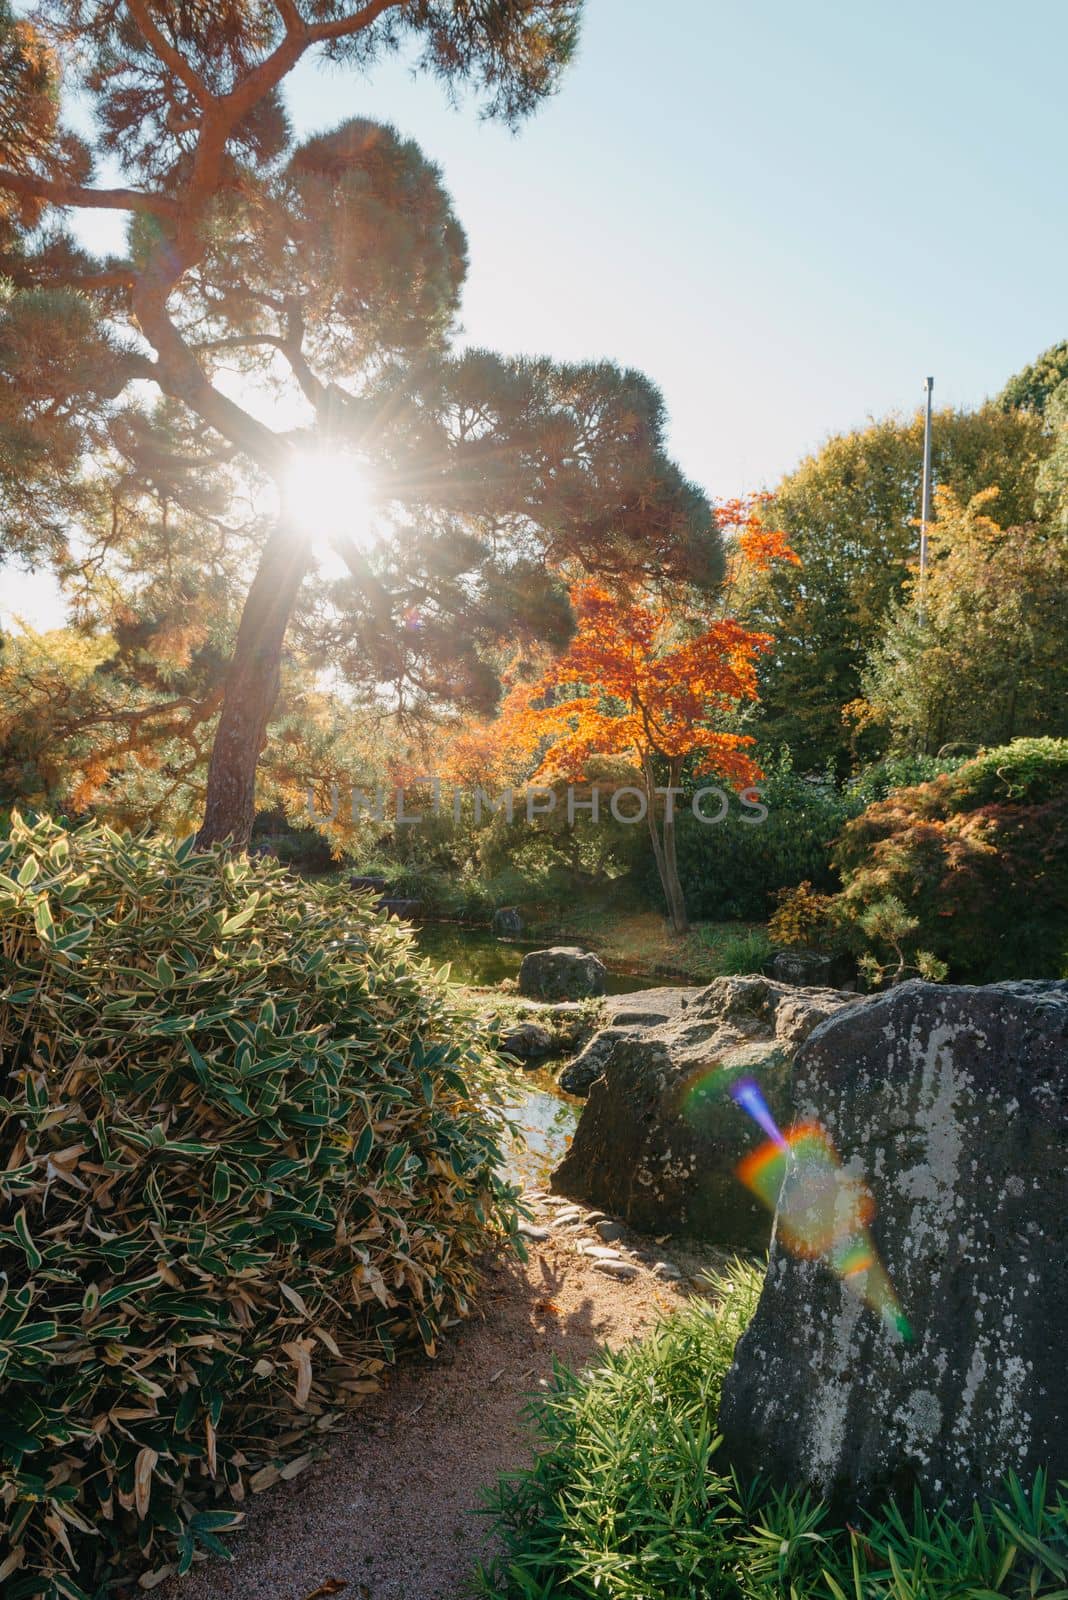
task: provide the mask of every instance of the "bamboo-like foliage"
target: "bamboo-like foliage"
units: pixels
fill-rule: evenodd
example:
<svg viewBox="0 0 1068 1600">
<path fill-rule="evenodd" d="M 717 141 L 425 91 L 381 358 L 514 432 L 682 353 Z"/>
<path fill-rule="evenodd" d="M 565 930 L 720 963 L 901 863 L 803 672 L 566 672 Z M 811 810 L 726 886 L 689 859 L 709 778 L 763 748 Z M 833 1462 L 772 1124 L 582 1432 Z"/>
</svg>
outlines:
<svg viewBox="0 0 1068 1600">
<path fill-rule="evenodd" d="M 957 1518 L 943 1508 L 926 1509 L 918 1491 L 911 1504 L 879 1500 L 847 1521 L 804 1485 L 740 1481 L 723 1454 L 715 1428 L 720 1392 L 739 1335 L 755 1308 L 762 1278 L 754 1265 L 735 1262 L 719 1280 L 717 1306 L 698 1299 L 666 1319 L 654 1333 L 578 1375 L 558 1366 L 553 1384 L 530 1404 L 536 1455 L 531 1469 L 504 1477 L 486 1496 L 498 1550 L 491 1568 L 478 1570 L 477 1593 L 491 1600 L 1003 1600 L 1063 1600 L 1068 1590 L 1068 1484 L 1053 1485 L 1043 1470 L 1026 1489 L 1011 1475 L 994 1499 Z"/>
<path fill-rule="evenodd" d="M 514 1227 L 511 1193 L 497 1178 L 499 1123 L 479 1041 L 451 1010 L 446 986 L 413 954 L 407 933 L 336 889 L 309 889 L 277 867 L 87 825 L 76 830 L 15 817 L 0 852 L 0 1574 L 4 1599 L 99 1596 L 115 1574 L 180 1572 L 241 1518 L 235 1501 L 297 1471 L 342 1409 L 371 1388 L 402 1345 L 419 1341 L 432 1354 L 440 1328 L 468 1311 L 487 1231 Z"/>
</svg>

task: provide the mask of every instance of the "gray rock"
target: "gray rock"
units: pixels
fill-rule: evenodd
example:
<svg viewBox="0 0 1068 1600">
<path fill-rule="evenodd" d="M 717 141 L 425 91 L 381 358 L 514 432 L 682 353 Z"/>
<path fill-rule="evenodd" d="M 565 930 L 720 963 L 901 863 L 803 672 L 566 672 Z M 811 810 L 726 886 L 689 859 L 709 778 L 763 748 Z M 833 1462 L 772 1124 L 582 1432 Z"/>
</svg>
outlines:
<svg viewBox="0 0 1068 1600">
<path fill-rule="evenodd" d="M 638 1268 L 632 1264 L 621 1261 L 600 1259 L 594 1262 L 594 1269 L 614 1278 L 625 1280 L 635 1278 L 638 1274 Z"/>
<path fill-rule="evenodd" d="M 494 933 L 500 937 L 515 937 L 521 934 L 523 929 L 522 917 L 518 909 L 514 907 L 496 909 L 493 914 L 491 926 Z"/>
<path fill-rule="evenodd" d="M 601 1239 L 607 1242 L 621 1239 L 627 1231 L 621 1223 L 613 1220 L 606 1220 L 595 1223 L 595 1230 Z"/>
<path fill-rule="evenodd" d="M 618 1038 L 627 1037 L 625 1029 L 607 1028 L 597 1032 L 585 1047 L 560 1073 L 558 1081 L 560 1088 L 566 1092 L 578 1096 L 585 1096 L 592 1085 L 603 1073 Z"/>
<path fill-rule="evenodd" d="M 543 950 L 529 952 L 523 957 L 518 978 L 519 993 L 525 996 L 546 1000 L 572 1000 L 601 995 L 605 993 L 607 970 L 598 957 L 577 947 L 554 947 Z"/>
<path fill-rule="evenodd" d="M 650 1270 L 658 1277 L 665 1281 L 678 1281 L 682 1279 L 683 1275 L 680 1269 L 672 1263 L 665 1261 L 657 1261 Z"/>
<path fill-rule="evenodd" d="M 855 965 L 846 957 L 827 955 L 805 949 L 786 949 L 775 952 L 767 969 L 776 981 L 796 986 L 840 988 L 856 977 Z"/>
<path fill-rule="evenodd" d="M 563 1091 L 582 1097 L 587 1094 L 592 1084 L 604 1071 L 617 1039 L 629 1037 L 632 1029 L 662 1026 L 678 1020 L 688 1005 L 705 991 L 698 987 L 660 988 L 612 997 L 604 1003 L 607 1026 L 597 1032 L 581 1052 L 563 1069 L 558 1081 Z"/>
<path fill-rule="evenodd" d="M 996 1492 L 1009 1470 L 1025 1481 L 1044 1465 L 1052 1483 L 1068 1474 L 1068 1369 L 1061 1344 L 1068 1317 L 1068 982 L 1017 982 L 974 988 L 910 983 L 831 1018 L 801 1048 L 796 1067 L 797 1113 L 824 1125 L 849 1175 L 867 1182 L 878 1209 L 870 1230 L 914 1338 L 908 1342 L 823 1263 L 787 1254 L 776 1232 L 762 1298 L 725 1382 L 720 1421 L 731 1459 L 743 1474 L 758 1469 L 846 1504 L 918 1488 L 928 1502 L 959 1512 Z M 802 1191 L 803 1173 L 790 1165 L 780 1203 Z"/>
<path fill-rule="evenodd" d="M 720 978 L 689 1000 L 674 1021 L 659 1026 L 603 1029 L 566 1073 L 590 1060 L 599 1065 L 568 1153 L 551 1178 L 552 1189 L 595 1203 L 639 1232 L 654 1234 L 680 1231 L 735 1249 L 764 1249 L 770 1232 L 770 1217 L 736 1180 L 737 1162 L 764 1138 L 727 1094 L 713 1092 L 716 1069 L 742 1066 L 761 1083 L 772 1110 L 781 1119 L 788 1118 L 791 1055 L 803 1036 L 845 1004 L 863 1004 L 856 997 L 828 991 L 803 991 L 755 978 Z"/>
<path fill-rule="evenodd" d="M 524 1237 L 536 1241 L 545 1241 L 552 1235 L 550 1228 L 522 1221 L 517 1225 L 517 1232 Z"/>
<path fill-rule="evenodd" d="M 555 1048 L 554 1034 L 547 1028 L 535 1022 L 525 1022 L 511 1029 L 501 1037 L 501 1049 L 524 1063 L 537 1063 L 545 1059 Z"/>
<path fill-rule="evenodd" d="M 382 877 L 365 875 L 351 875 L 349 882 L 351 888 L 359 892 L 373 892 L 379 895 L 385 894 L 388 887 L 386 880 Z"/>
<path fill-rule="evenodd" d="M 676 1019 L 691 1001 L 704 991 L 700 986 L 692 987 L 661 987 L 612 996 L 605 1002 L 606 1024 L 617 1027 L 634 1025 L 647 1026 L 662 1024 Z"/>
</svg>

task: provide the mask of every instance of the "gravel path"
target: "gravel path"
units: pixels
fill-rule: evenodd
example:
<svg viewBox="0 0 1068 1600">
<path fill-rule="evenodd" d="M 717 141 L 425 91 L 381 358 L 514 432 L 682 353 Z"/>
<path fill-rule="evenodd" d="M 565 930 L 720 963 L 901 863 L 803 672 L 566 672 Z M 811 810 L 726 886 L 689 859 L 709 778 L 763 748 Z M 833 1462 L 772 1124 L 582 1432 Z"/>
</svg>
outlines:
<svg viewBox="0 0 1068 1600">
<path fill-rule="evenodd" d="M 571 1207 L 554 1197 L 535 1195 L 530 1202 L 536 1212 L 526 1265 L 510 1259 L 489 1266 L 478 1318 L 465 1325 L 434 1361 L 410 1361 L 335 1435 L 329 1455 L 294 1480 L 256 1498 L 233 1545 L 234 1561 L 202 1563 L 182 1582 L 169 1581 L 154 1592 L 163 1600 L 321 1600 L 336 1594 L 347 1600 L 458 1600 L 470 1594 L 470 1573 L 487 1548 L 488 1520 L 473 1513 L 483 1489 L 499 1472 L 528 1463 L 531 1444 L 521 1414 L 527 1395 L 551 1374 L 554 1356 L 574 1367 L 584 1367 L 604 1345 L 615 1348 L 640 1335 L 691 1290 L 690 1276 L 717 1259 L 672 1253 L 672 1261 L 657 1267 L 659 1249 L 586 1208 Z"/>
</svg>

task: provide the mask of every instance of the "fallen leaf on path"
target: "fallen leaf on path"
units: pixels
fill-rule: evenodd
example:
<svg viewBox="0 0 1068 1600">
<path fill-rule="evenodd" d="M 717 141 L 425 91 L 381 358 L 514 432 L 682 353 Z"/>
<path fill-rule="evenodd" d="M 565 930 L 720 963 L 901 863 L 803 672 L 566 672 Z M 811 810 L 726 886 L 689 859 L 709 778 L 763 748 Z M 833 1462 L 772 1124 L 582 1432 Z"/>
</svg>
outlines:
<svg viewBox="0 0 1068 1600">
<path fill-rule="evenodd" d="M 326 1597 L 337 1595 L 348 1587 L 347 1581 L 332 1578 L 327 1580 L 309 1594 L 305 1596 L 303 1600 L 326 1600 Z"/>
</svg>

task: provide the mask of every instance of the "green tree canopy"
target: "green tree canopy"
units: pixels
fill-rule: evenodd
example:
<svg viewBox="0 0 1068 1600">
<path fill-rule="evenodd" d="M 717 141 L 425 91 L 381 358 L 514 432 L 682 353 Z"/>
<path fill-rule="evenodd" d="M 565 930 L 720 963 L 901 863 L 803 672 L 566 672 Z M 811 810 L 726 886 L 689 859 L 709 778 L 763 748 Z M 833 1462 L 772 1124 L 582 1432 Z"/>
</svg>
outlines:
<svg viewBox="0 0 1068 1600">
<path fill-rule="evenodd" d="M 946 489 L 937 493 L 938 518 L 931 533 L 931 562 L 925 583 L 913 582 L 905 599 L 891 606 L 884 633 L 863 676 L 864 693 L 874 713 L 890 727 L 896 749 L 934 755 L 947 745 L 987 746 L 1008 743 L 1019 736 L 1068 736 L 1068 667 L 1063 646 L 1068 633 L 1068 539 L 1033 523 L 1004 529 L 986 512 L 999 509 L 995 491 L 986 491 L 964 506 Z"/>
<path fill-rule="evenodd" d="M 1063 340 L 1050 347 L 1037 358 L 1008 380 L 998 398 L 1003 408 L 1029 411 L 1044 416 L 1054 393 L 1068 378 L 1068 340 Z"/>
<path fill-rule="evenodd" d="M 917 553 L 923 453 L 923 416 L 891 417 L 846 435 L 835 436 L 780 483 L 762 515 L 769 525 L 782 528 L 800 558 L 799 567 L 777 567 L 755 581 L 745 599 L 749 621 L 775 635 L 776 645 L 761 667 L 765 741 L 790 745 L 801 770 L 834 765 L 843 770 L 851 761 L 850 731 L 841 710 L 860 694 L 861 673 L 890 607 L 899 599 Z M 1050 447 L 1040 417 L 987 405 L 976 412 L 943 410 L 933 418 L 933 464 L 935 480 L 965 501 L 990 485 L 1000 488 L 999 513 L 1006 524 L 1026 523 L 1033 515 L 1038 467 Z"/>
<path fill-rule="evenodd" d="M 1046 405 L 1045 418 L 1051 432 L 1050 450 L 1039 471 L 1037 483 L 1038 493 L 1037 507 L 1041 517 L 1060 533 L 1068 535 L 1068 377 L 1050 395 Z"/>
</svg>

